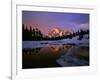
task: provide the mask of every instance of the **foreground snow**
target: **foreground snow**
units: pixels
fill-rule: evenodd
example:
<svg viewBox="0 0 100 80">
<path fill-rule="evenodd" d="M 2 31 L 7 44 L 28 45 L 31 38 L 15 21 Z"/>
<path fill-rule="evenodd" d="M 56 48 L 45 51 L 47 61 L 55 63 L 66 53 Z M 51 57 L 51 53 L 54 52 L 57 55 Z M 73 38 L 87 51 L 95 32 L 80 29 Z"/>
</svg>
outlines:
<svg viewBox="0 0 100 80">
<path fill-rule="evenodd" d="M 89 61 L 84 58 L 85 57 L 89 58 L 89 53 L 87 49 L 85 49 L 83 50 L 82 48 L 75 46 L 74 47 L 69 49 L 67 53 L 63 55 L 58 59 L 57 58 L 57 63 L 61 65 L 62 66 L 84 66 L 85 64 L 85 66 L 89 65 Z M 78 56 L 82 57 L 84 59 L 79 58 Z"/>
</svg>

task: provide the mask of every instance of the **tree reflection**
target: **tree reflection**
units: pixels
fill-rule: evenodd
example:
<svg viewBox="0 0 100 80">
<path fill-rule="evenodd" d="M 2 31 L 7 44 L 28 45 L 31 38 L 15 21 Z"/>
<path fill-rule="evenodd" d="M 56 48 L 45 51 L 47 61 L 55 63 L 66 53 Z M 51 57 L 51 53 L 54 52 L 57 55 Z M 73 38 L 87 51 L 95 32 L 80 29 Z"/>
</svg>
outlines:
<svg viewBox="0 0 100 80">
<path fill-rule="evenodd" d="M 40 53 L 38 52 L 42 49 L 40 48 L 34 48 L 30 49 L 23 49 L 23 54 L 26 55 L 31 55 L 36 53 Z"/>
</svg>

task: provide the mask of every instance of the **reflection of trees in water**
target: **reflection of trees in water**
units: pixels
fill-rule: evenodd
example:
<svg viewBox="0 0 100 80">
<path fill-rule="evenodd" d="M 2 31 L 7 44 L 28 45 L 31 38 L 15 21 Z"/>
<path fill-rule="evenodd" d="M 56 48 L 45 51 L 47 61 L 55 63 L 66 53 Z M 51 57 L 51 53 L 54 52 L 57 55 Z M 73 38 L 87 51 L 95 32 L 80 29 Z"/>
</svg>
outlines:
<svg viewBox="0 0 100 80">
<path fill-rule="evenodd" d="M 62 52 L 65 50 L 69 50 L 67 49 L 74 47 L 71 45 L 62 45 L 58 46 L 52 45 L 47 46 L 49 47 L 44 48 L 44 52 L 45 54 L 45 49 L 47 49 L 49 53 L 50 52 L 56 53 L 57 51 L 57 53 Z M 33 48 L 31 49 L 23 49 L 23 55 L 30 55 L 34 54 L 39 53 L 42 48 Z M 41 52 L 41 54 L 42 54 L 42 53 Z"/>
<path fill-rule="evenodd" d="M 40 53 L 38 52 L 42 49 L 40 48 L 34 48 L 30 49 L 23 49 L 23 54 L 26 55 L 30 55 L 36 53 Z"/>
<path fill-rule="evenodd" d="M 65 44 L 63 45 L 64 49 L 68 49 L 73 47 L 73 45 L 67 45 Z"/>
<path fill-rule="evenodd" d="M 39 52 L 41 48 L 33 48 L 32 51 L 34 53 L 38 53 Z"/>
<path fill-rule="evenodd" d="M 48 47 L 51 51 L 56 52 L 57 52 L 68 49 L 74 47 L 71 45 L 64 45 L 60 46 L 50 45 Z"/>
</svg>

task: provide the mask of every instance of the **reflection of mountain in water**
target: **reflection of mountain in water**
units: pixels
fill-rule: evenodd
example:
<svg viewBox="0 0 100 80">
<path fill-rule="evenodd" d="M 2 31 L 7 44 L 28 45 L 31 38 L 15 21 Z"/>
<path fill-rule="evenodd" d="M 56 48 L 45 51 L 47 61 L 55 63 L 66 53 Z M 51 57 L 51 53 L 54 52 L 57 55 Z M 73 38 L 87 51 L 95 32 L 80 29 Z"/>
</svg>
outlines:
<svg viewBox="0 0 100 80">
<path fill-rule="evenodd" d="M 71 45 L 64 45 L 60 46 L 50 45 L 48 47 L 50 50 L 54 52 L 58 52 L 63 50 L 63 51 L 72 47 Z"/>
<path fill-rule="evenodd" d="M 56 67 L 60 67 L 75 66 L 88 66 L 89 64 L 89 41 L 86 39 L 81 40 L 81 41 L 75 39 L 77 38 L 76 36 L 74 40 L 74 37 L 72 41 L 71 40 L 69 41 L 68 39 L 55 41 L 27 41 L 23 42 L 23 48 L 22 52 L 23 52 L 22 58 L 23 56 L 22 60 L 23 58 L 22 63 L 23 63 L 22 66 L 23 69 L 32 68 L 41 68 Z"/>
<path fill-rule="evenodd" d="M 30 49 L 32 48 L 27 49 L 23 49 L 23 68 L 39 68 L 54 67 L 59 67 L 62 66 L 55 61 L 61 57 L 61 55 L 65 54 L 65 52 L 67 52 L 69 48 L 73 47 L 69 45 L 56 46 L 54 45 L 50 45 L 47 47 L 42 48 L 44 47 L 41 48 L 34 48 Z"/>
</svg>

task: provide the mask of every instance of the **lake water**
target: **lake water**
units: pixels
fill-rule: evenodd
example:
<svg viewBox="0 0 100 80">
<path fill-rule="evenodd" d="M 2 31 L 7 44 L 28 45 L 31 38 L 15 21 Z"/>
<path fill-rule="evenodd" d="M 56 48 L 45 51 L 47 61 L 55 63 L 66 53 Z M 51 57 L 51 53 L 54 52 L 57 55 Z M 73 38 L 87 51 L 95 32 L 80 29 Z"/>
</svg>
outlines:
<svg viewBox="0 0 100 80">
<path fill-rule="evenodd" d="M 56 41 L 58 42 L 52 42 L 46 41 L 48 42 L 33 41 L 29 41 L 27 42 L 23 42 L 22 57 L 22 68 L 25 69 L 39 68 L 43 68 L 58 67 L 79 66 L 89 66 L 89 47 L 80 47 L 76 45 L 72 44 L 58 44 L 62 42 Z"/>
</svg>

